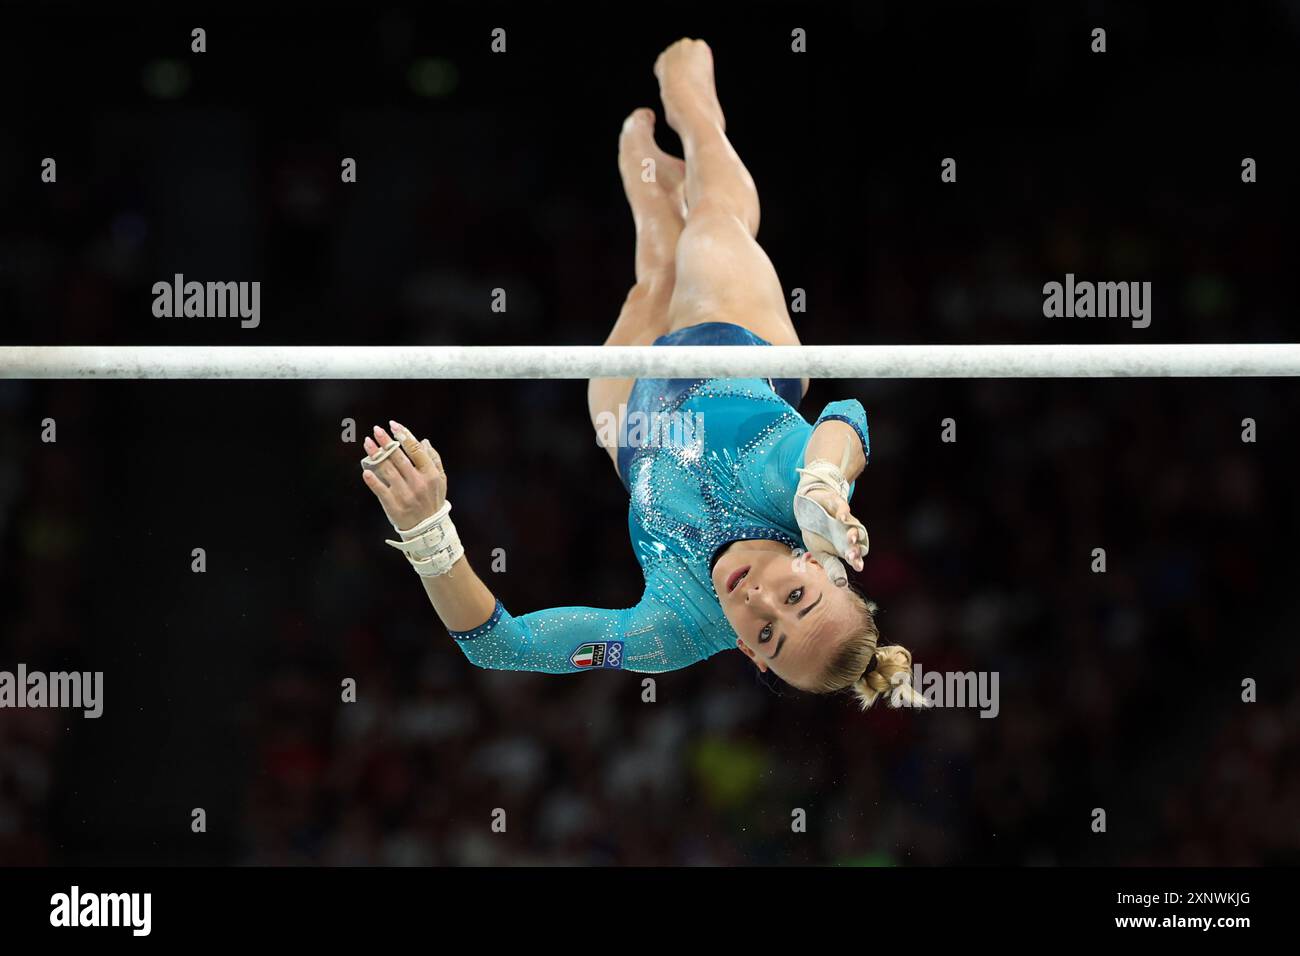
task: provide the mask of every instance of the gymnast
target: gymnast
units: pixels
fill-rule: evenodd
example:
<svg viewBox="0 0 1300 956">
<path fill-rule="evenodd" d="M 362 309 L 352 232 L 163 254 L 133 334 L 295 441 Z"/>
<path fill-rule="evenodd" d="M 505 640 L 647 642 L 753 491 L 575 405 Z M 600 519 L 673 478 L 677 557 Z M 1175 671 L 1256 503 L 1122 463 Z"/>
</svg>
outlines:
<svg viewBox="0 0 1300 956">
<path fill-rule="evenodd" d="M 628 529 L 646 584 L 639 603 L 623 610 L 565 606 L 512 616 L 471 568 L 449 515 L 448 478 L 436 449 L 394 420 L 365 439 L 362 476 L 402 540 L 389 540 L 415 568 L 442 623 L 472 664 L 488 668 L 557 673 L 613 668 L 652 673 L 678 669 L 733 648 L 795 688 L 815 693 L 853 692 L 864 709 L 883 696 L 891 706 L 924 706 L 924 698 L 911 686 L 911 654 L 901 646 L 880 644 L 873 605 L 848 577 L 846 564 L 860 572 L 869 543 L 865 526 L 850 512 L 849 499 L 870 452 L 866 416 L 858 400 L 832 401 L 811 426 L 796 410 L 808 386 L 808 379 L 597 379 L 588 382 L 591 422 L 629 496 Z M 754 183 L 728 139 L 714 81 L 712 52 L 702 40 L 682 39 L 661 52 L 654 66 L 666 119 L 684 146 L 685 160 L 668 155 L 654 142 L 654 110 L 638 108 L 624 123 L 619 142 L 619 168 L 636 229 L 635 281 L 605 345 L 799 345 L 778 277 L 758 242 L 759 204 Z M 704 424 L 667 441 L 640 443 L 612 439 L 605 423 L 633 416 L 682 415 Z M 641 175 L 653 159 L 654 177 Z"/>
</svg>

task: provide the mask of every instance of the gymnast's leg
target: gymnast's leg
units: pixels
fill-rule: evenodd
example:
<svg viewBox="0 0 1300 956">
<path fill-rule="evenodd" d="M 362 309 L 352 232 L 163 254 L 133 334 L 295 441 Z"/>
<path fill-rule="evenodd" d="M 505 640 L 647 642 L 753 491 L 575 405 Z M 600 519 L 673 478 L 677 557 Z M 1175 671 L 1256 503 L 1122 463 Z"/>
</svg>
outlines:
<svg viewBox="0 0 1300 956">
<path fill-rule="evenodd" d="M 636 229 L 635 282 L 604 345 L 651 345 L 655 339 L 671 330 L 667 314 L 674 287 L 676 246 L 683 227 L 682 207 L 685 171 L 683 161 L 660 150 L 654 140 L 654 111 L 645 108 L 634 111 L 625 122 L 619 141 L 619 168 Z M 588 397 L 590 415 L 599 439 L 617 466 L 617 440 L 605 441 L 614 429 L 602 426 L 610 414 L 621 430 L 620 406 L 625 405 L 635 379 L 629 378 L 597 378 L 589 380 Z M 654 181 L 646 182 L 646 160 L 653 160 Z"/>
<path fill-rule="evenodd" d="M 709 321 L 720 321 L 741 325 L 775 345 L 800 345 L 775 268 L 755 239 L 759 223 L 759 200 L 753 180 L 725 135 L 725 121 L 715 88 L 712 53 L 702 40 L 682 39 L 663 52 L 654 64 L 667 119 L 683 141 L 686 167 L 685 196 L 688 209 L 685 227 L 677 243 L 675 280 L 668 315 L 673 330 Z"/>
</svg>

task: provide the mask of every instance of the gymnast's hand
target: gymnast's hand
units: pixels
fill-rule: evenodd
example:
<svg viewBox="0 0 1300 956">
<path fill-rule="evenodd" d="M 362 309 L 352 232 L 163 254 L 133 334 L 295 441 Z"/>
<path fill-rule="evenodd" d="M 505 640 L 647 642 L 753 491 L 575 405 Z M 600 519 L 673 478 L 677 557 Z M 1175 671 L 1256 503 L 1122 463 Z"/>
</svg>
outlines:
<svg viewBox="0 0 1300 956">
<path fill-rule="evenodd" d="M 835 527 L 824 520 L 811 521 L 801 512 L 800 529 L 803 533 L 805 545 L 813 552 L 821 551 L 835 553 L 858 571 L 863 570 L 866 547 L 865 526 L 853 515 L 848 500 L 827 486 L 808 488 L 803 495 L 819 505 L 826 517 L 834 520 L 840 527 Z"/>
<path fill-rule="evenodd" d="M 367 437 L 363 443 L 369 457 L 363 461 L 362 479 L 379 500 L 394 529 L 400 532 L 414 527 L 440 510 L 446 499 L 447 477 L 439 455 L 427 439 L 419 441 L 403 425 L 389 420 L 393 433 L 400 445 L 394 448 L 394 438 L 378 425 L 374 429 L 374 438 Z"/>
</svg>

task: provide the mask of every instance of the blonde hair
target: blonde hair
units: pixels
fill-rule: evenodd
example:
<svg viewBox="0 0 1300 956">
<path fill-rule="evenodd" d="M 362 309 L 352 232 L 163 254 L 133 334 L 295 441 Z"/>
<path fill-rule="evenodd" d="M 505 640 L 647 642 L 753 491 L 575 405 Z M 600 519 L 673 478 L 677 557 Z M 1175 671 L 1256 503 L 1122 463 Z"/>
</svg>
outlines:
<svg viewBox="0 0 1300 956">
<path fill-rule="evenodd" d="M 875 621 L 876 604 L 865 598 L 855 586 L 850 584 L 862 613 L 861 627 L 849 635 L 840 650 L 832 658 L 818 683 L 810 689 L 815 693 L 833 693 L 851 689 L 865 712 L 883 695 L 889 707 L 928 707 L 923 695 L 912 686 L 912 654 L 901 645 L 879 645 L 880 634 Z"/>
</svg>

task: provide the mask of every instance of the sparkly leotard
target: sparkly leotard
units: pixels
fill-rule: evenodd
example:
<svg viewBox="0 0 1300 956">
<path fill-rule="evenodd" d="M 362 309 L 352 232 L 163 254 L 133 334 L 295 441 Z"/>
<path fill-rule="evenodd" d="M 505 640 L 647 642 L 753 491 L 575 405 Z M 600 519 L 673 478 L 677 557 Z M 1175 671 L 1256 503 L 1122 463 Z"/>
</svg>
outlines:
<svg viewBox="0 0 1300 956">
<path fill-rule="evenodd" d="M 799 399 L 799 381 L 748 379 L 638 380 L 628 401 L 629 424 L 634 412 L 660 413 L 662 426 L 650 429 L 641 445 L 620 458 L 620 472 L 630 496 L 628 524 L 632 543 L 646 583 L 638 604 L 621 610 L 562 606 L 512 617 L 499 600 L 489 620 L 468 632 L 449 632 L 471 662 L 485 668 L 561 673 L 610 668 L 647 672 L 673 671 L 735 646 L 736 635 L 723 613 L 711 581 L 711 559 L 722 546 L 736 540 L 775 540 L 794 547 L 802 543 L 792 504 L 806 446 L 816 425 L 833 418 L 852 424 L 869 456 L 867 420 L 857 400 L 832 401 L 811 426 L 777 390 Z M 768 344 L 737 326 L 725 326 L 738 331 L 734 342 Z M 679 332 L 654 344 L 683 344 Z M 709 341 L 716 342 L 724 330 L 710 329 Z"/>
</svg>

